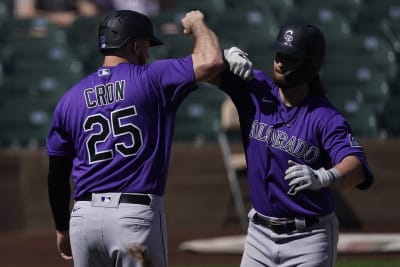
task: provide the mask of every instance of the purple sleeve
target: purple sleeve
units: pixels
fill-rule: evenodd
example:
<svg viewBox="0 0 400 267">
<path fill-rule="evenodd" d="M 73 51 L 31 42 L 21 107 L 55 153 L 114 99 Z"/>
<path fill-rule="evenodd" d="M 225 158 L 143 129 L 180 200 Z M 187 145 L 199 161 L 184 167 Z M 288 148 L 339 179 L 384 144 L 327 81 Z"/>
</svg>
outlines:
<svg viewBox="0 0 400 267">
<path fill-rule="evenodd" d="M 154 84 L 149 88 L 154 88 L 158 90 L 162 90 L 162 94 L 165 101 L 174 103 L 178 103 L 191 92 L 196 88 L 195 77 L 193 67 L 193 63 L 191 55 L 181 59 L 174 59 L 158 60 L 153 62 L 149 67 L 149 71 L 150 79 Z"/>
<path fill-rule="evenodd" d="M 46 142 L 47 146 L 47 154 L 54 156 L 75 156 L 75 150 L 73 146 L 69 136 L 63 129 L 65 129 L 63 122 L 64 121 L 62 115 L 63 114 L 62 110 L 64 106 L 62 99 L 58 104 L 54 112 L 52 125 L 49 131 Z"/>
<path fill-rule="evenodd" d="M 370 187 L 373 183 L 374 179 L 373 174 L 367 162 L 365 154 L 362 146 L 360 143 L 352 133 L 350 127 L 341 114 L 337 113 L 332 116 L 332 117 L 324 119 L 325 124 L 322 128 L 323 132 L 322 134 L 323 138 L 322 142 L 326 151 L 328 151 L 334 165 L 338 164 L 341 160 L 347 156 L 352 155 L 356 156 L 361 162 L 363 164 L 366 176 L 366 180 L 361 184 L 357 186 L 360 189 L 366 189 Z"/>
</svg>

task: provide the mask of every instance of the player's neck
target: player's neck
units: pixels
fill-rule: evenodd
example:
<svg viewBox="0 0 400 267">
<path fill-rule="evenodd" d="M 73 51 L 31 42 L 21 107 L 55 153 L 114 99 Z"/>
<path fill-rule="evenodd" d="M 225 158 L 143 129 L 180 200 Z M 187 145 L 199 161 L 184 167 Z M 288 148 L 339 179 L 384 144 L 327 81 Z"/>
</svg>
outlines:
<svg viewBox="0 0 400 267">
<path fill-rule="evenodd" d="M 103 64 L 103 66 L 107 66 L 112 67 L 110 66 L 115 66 L 122 63 L 128 63 L 129 61 L 125 58 L 124 58 L 117 56 L 111 55 L 113 56 L 105 56 Z"/>
<path fill-rule="evenodd" d="M 307 84 L 302 84 L 304 85 L 297 86 L 293 88 L 288 89 L 284 89 L 280 88 L 279 90 L 281 99 L 284 105 L 288 107 L 293 107 L 298 105 L 306 99 L 309 93 L 309 88 Z"/>
</svg>

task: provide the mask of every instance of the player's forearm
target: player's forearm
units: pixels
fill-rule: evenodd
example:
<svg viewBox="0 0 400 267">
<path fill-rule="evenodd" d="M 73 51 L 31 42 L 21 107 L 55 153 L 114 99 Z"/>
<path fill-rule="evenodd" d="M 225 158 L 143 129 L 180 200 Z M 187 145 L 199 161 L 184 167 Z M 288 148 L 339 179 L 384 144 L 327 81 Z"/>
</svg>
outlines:
<svg viewBox="0 0 400 267">
<path fill-rule="evenodd" d="M 56 229 L 59 231 L 65 231 L 69 229 L 69 206 L 70 188 L 62 188 L 62 190 L 53 190 L 56 188 L 51 188 L 53 189 L 49 189 L 49 195 L 50 205 Z"/>
<path fill-rule="evenodd" d="M 213 31 L 208 28 L 204 22 L 199 22 L 192 26 L 192 33 L 194 37 L 195 41 L 193 52 L 192 56 L 195 75 L 197 81 L 206 81 L 211 79 L 223 70 L 224 64 L 222 53 L 219 42 L 218 38 Z"/>
<path fill-rule="evenodd" d="M 345 189 L 353 187 L 358 185 L 364 182 L 366 178 L 365 173 L 363 166 L 356 156 L 347 156 L 337 165 L 335 167 L 339 172 L 342 176 L 340 186 L 339 184 L 338 189 Z"/>
<path fill-rule="evenodd" d="M 69 181 L 69 177 L 71 170 L 72 162 L 72 158 L 66 157 L 54 157 L 50 156 L 49 159 L 48 186 L 48 193 L 50 205 L 54 220 L 57 231 L 63 231 L 68 230 L 69 222 L 69 216 L 70 208 L 69 210 L 70 194 L 71 191 Z"/>
</svg>

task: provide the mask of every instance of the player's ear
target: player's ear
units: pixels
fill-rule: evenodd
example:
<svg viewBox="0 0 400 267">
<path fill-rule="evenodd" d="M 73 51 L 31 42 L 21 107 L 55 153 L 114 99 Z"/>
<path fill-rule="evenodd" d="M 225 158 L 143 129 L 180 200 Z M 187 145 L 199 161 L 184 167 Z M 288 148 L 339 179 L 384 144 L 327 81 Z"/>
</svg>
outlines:
<svg viewBox="0 0 400 267">
<path fill-rule="evenodd" d="M 131 53 L 133 54 L 137 54 L 137 53 L 140 49 L 140 44 L 139 40 L 135 39 L 132 39 L 131 41 L 130 50 L 131 48 Z"/>
</svg>

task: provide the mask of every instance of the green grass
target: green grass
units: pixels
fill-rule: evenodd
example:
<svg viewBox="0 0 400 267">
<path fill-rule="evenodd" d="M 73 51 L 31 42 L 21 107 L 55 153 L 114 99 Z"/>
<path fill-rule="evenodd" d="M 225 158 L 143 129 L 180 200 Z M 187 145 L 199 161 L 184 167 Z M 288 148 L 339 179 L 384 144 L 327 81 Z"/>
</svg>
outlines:
<svg viewBox="0 0 400 267">
<path fill-rule="evenodd" d="M 336 267 L 399 267 L 400 265 L 400 259 L 390 259 L 386 260 L 339 260 Z M 196 265 L 173 265 L 169 267 L 239 267 L 239 263 L 237 264 L 222 264 L 216 265 L 217 264 Z"/>
<path fill-rule="evenodd" d="M 212 265 L 214 264 L 206 265 L 174 265 L 169 267 L 237 267 L 239 266 L 239 262 L 238 265 L 228 265 L 230 264 L 226 265 L 227 264 L 219 265 Z"/>
<path fill-rule="evenodd" d="M 400 265 L 400 261 L 399 259 L 395 260 L 391 259 L 385 260 L 381 259 L 383 260 L 339 260 L 337 264 L 337 267 L 399 267 Z"/>
<path fill-rule="evenodd" d="M 217 265 L 213 264 L 199 265 L 173 265 L 169 267 L 237 267 L 239 266 L 239 262 L 237 265 L 228 264 L 224 264 L 220 265 L 222 264 Z"/>
</svg>

